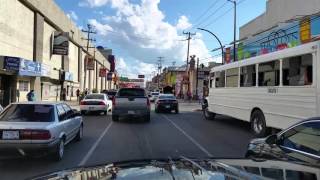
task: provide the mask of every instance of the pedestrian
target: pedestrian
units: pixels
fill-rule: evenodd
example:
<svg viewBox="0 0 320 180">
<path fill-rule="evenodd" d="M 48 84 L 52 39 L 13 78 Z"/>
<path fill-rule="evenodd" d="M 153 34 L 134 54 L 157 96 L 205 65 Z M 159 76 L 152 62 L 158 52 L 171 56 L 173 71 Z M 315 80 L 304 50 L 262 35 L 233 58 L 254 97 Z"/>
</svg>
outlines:
<svg viewBox="0 0 320 180">
<path fill-rule="evenodd" d="M 79 101 L 80 91 L 78 88 L 76 91 L 77 101 Z"/>
<path fill-rule="evenodd" d="M 35 95 L 34 90 L 30 90 L 29 94 L 28 92 L 27 95 L 27 100 L 30 101 L 35 101 Z"/>
<path fill-rule="evenodd" d="M 188 100 L 191 101 L 192 99 L 192 95 L 190 91 L 187 92 Z"/>
<path fill-rule="evenodd" d="M 203 97 L 203 93 L 201 91 L 198 95 L 199 104 L 201 105 L 202 103 Z"/>
<path fill-rule="evenodd" d="M 84 94 L 85 96 L 88 95 L 88 89 L 86 87 Z"/>
</svg>

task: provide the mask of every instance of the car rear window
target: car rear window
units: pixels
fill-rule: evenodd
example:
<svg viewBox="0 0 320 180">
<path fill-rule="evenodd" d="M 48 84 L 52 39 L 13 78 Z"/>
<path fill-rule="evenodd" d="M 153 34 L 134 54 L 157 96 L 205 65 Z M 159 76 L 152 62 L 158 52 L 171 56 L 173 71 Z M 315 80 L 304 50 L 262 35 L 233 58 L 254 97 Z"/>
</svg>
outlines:
<svg viewBox="0 0 320 180">
<path fill-rule="evenodd" d="M 117 92 L 107 92 L 107 95 L 112 95 L 112 96 L 116 95 Z"/>
<path fill-rule="evenodd" d="M 52 105 L 47 105 L 27 104 L 11 104 L 4 112 L 0 114 L 0 121 L 19 122 L 50 122 L 54 121 L 54 106 Z"/>
<path fill-rule="evenodd" d="M 153 93 L 150 95 L 159 95 L 159 93 Z"/>
<path fill-rule="evenodd" d="M 103 100 L 104 99 L 104 95 L 100 94 L 90 94 L 92 95 L 88 95 L 84 98 L 87 99 L 102 99 Z"/>
<path fill-rule="evenodd" d="M 177 98 L 174 96 L 159 96 L 159 99 L 171 99 L 175 100 Z"/>
<path fill-rule="evenodd" d="M 119 96 L 123 96 L 127 97 L 134 96 L 143 97 L 145 96 L 145 92 L 144 89 L 139 89 L 131 88 L 133 89 L 127 88 L 129 89 L 123 89 L 119 90 L 118 95 Z"/>
</svg>

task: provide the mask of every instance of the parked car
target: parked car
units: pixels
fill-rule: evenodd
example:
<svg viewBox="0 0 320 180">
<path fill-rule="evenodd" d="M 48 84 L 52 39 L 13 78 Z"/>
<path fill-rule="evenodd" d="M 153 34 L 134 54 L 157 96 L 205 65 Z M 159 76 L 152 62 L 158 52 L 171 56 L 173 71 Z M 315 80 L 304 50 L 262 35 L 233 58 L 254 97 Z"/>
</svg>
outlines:
<svg viewBox="0 0 320 180">
<path fill-rule="evenodd" d="M 150 96 L 151 94 L 150 100 L 151 102 L 155 102 L 155 100 L 159 97 L 160 93 L 158 92 L 151 92 Z"/>
<path fill-rule="evenodd" d="M 165 111 L 168 112 L 175 111 L 175 113 L 179 113 L 179 109 L 178 102 L 176 98 L 173 94 L 160 94 L 155 103 L 155 112 L 158 113 Z"/>
<path fill-rule="evenodd" d="M 255 139 L 250 142 L 246 153 L 246 157 L 258 158 L 277 159 L 294 159 L 295 161 L 308 162 L 308 163 L 317 162 L 317 164 L 320 160 L 320 118 L 312 118 L 298 123 L 282 131 L 277 134 L 271 135 L 266 138 Z"/>
<path fill-rule="evenodd" d="M 106 116 L 107 114 L 107 112 L 112 110 L 112 102 L 108 97 L 106 94 L 100 93 L 95 93 L 85 96 L 84 98 L 80 103 L 80 110 L 82 114 L 85 114 L 89 112 L 103 112 Z"/>
<path fill-rule="evenodd" d="M 51 154 L 57 160 L 62 160 L 64 153 L 64 146 L 66 145 L 74 139 L 81 140 L 83 136 L 83 123 L 81 115 L 77 110 L 73 110 L 66 103 L 32 102 L 27 102 L 23 103 L 14 103 L 5 108 L 3 112 L 0 115 L 0 132 L 1 136 L 0 141 L 0 154 L 8 157 L 13 155 L 16 156 L 39 156 Z"/>
<path fill-rule="evenodd" d="M 150 103 L 149 99 L 146 94 L 145 90 L 141 88 L 121 88 L 117 93 L 114 99 L 113 100 L 113 107 L 112 120 L 114 121 L 118 121 L 120 116 L 121 117 L 143 117 L 146 122 L 150 122 Z"/>
</svg>

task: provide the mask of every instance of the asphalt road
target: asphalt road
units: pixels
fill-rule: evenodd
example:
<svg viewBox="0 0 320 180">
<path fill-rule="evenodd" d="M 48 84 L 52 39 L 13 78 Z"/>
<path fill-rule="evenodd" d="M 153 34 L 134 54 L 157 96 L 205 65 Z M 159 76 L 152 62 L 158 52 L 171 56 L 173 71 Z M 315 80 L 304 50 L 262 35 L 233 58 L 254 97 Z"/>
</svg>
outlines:
<svg viewBox="0 0 320 180">
<path fill-rule="evenodd" d="M 130 119 L 121 121 L 116 123 L 111 121 L 111 115 L 106 116 L 100 115 L 89 115 L 84 117 L 84 138 L 79 142 L 73 142 L 66 146 L 65 155 L 63 160 L 59 162 L 55 162 L 47 158 L 25 158 L 5 160 L 0 160 L 0 179 L 23 179 L 37 175 L 73 167 L 80 166 L 103 164 L 116 161 L 139 159 L 168 158 L 173 158 L 182 156 L 200 158 L 208 157 L 225 158 L 243 157 L 248 143 L 253 136 L 250 134 L 249 125 L 243 122 L 222 116 L 217 116 L 215 121 L 208 121 L 204 119 L 201 112 L 193 111 L 200 106 L 193 104 L 180 104 L 180 114 L 156 114 L 152 111 L 150 123 L 145 123 Z"/>
</svg>

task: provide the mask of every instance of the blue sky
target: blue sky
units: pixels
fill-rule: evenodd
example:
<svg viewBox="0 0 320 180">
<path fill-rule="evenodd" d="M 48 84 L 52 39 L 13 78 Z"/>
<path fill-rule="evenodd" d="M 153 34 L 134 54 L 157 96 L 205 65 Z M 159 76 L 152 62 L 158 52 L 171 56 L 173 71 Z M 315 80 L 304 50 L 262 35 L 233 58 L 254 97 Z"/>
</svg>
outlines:
<svg viewBox="0 0 320 180">
<path fill-rule="evenodd" d="M 186 42 L 181 40 L 186 39 L 182 34 L 183 30 L 195 32 L 197 27 L 204 27 L 215 33 L 221 40 L 223 44 L 230 43 L 233 39 L 233 13 L 232 4 L 226 0 L 71 0 L 55 0 L 58 5 L 68 14 L 79 27 L 85 27 L 88 22 L 95 25 L 99 35 L 96 35 L 97 45 L 101 45 L 112 49 L 117 58 L 117 65 L 121 74 L 129 76 L 134 76 L 137 74 L 151 74 L 158 56 L 165 56 L 165 65 L 169 65 L 174 61 L 179 65 L 183 64 L 186 57 Z M 265 11 L 266 0 L 237 0 L 239 3 L 237 16 L 238 28 L 251 20 Z M 191 53 L 197 55 L 201 60 L 215 55 L 220 52 L 209 53 L 211 49 L 218 47 L 218 44 L 215 39 L 206 33 L 197 31 L 197 34 L 191 42 Z M 202 61 L 203 63 L 214 60 L 210 58 Z M 208 9 L 211 5 L 212 9 Z"/>
</svg>

